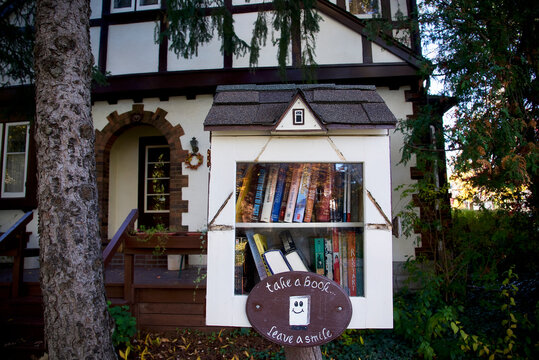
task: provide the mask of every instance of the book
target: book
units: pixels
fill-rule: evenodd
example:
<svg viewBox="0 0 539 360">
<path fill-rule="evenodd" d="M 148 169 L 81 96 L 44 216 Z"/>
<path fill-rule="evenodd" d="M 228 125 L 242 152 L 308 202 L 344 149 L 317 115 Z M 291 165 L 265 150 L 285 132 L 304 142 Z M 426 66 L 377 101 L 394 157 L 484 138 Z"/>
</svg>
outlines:
<svg viewBox="0 0 539 360">
<path fill-rule="evenodd" d="M 351 207 L 350 211 L 351 215 L 351 222 L 360 222 L 362 219 L 362 196 L 363 190 L 362 181 L 363 183 L 362 174 L 362 164 L 353 164 L 351 167 Z"/>
<path fill-rule="evenodd" d="M 340 252 L 339 250 L 340 260 L 340 273 L 341 277 L 340 282 L 341 286 L 349 296 L 348 277 L 348 265 L 347 252 L 348 254 L 347 247 L 347 243 L 345 235 L 341 230 L 339 233 L 339 244 Z"/>
<path fill-rule="evenodd" d="M 356 235 L 356 264 L 357 296 L 364 296 L 364 259 L 363 238 L 363 234 L 359 232 Z"/>
<path fill-rule="evenodd" d="M 259 167 L 255 196 L 254 200 L 252 216 L 251 221 L 258 222 L 260 219 L 262 204 L 264 196 L 264 190 L 267 170 L 265 165 L 261 164 Z"/>
<path fill-rule="evenodd" d="M 279 221 L 284 221 L 288 199 L 291 182 L 294 171 L 294 169 L 298 166 L 295 164 L 293 164 L 288 167 L 287 172 L 285 179 L 285 185 L 283 191 L 283 196 L 281 202 L 281 207 L 279 211 Z"/>
<path fill-rule="evenodd" d="M 251 173 L 250 172 L 250 177 L 249 186 L 246 194 L 241 204 L 241 222 L 252 222 L 254 207 L 255 198 L 258 185 L 258 177 L 260 168 L 260 164 L 255 164 Z"/>
<path fill-rule="evenodd" d="M 308 271 L 308 263 L 300 249 L 296 247 L 295 243 L 290 232 L 287 230 L 280 232 L 279 236 L 283 245 L 283 249 L 287 260 L 292 270 L 297 271 Z"/>
<path fill-rule="evenodd" d="M 356 263 L 356 243 L 355 239 L 356 235 L 354 231 L 346 231 L 347 249 L 348 274 L 348 287 L 350 296 L 357 296 L 357 289 L 356 268 L 357 264 Z"/>
<path fill-rule="evenodd" d="M 332 241 L 333 263 L 333 275 L 334 281 L 340 284 L 340 266 L 339 245 L 339 232 L 335 227 L 332 231 Z"/>
<path fill-rule="evenodd" d="M 243 182 L 246 172 L 250 164 L 246 163 L 238 163 L 236 169 L 236 199 L 238 198 Z"/>
<path fill-rule="evenodd" d="M 264 259 L 271 273 L 271 274 L 275 274 L 290 271 L 291 269 L 287 261 L 282 253 L 279 249 L 272 249 L 267 251 L 263 255 Z"/>
<path fill-rule="evenodd" d="M 314 238 L 314 243 L 312 249 L 312 261 L 313 271 L 318 274 L 323 275 L 325 274 L 325 252 L 324 248 L 325 244 L 324 238 Z"/>
<path fill-rule="evenodd" d="M 330 164 L 323 164 L 320 170 L 319 177 L 321 189 L 320 190 L 320 197 L 316 205 L 316 210 L 315 214 L 317 222 L 330 222 L 330 215 L 331 195 L 333 178 L 332 173 L 333 166 Z"/>
<path fill-rule="evenodd" d="M 288 222 L 291 223 L 293 219 L 296 204 L 297 196 L 299 191 L 301 178 L 303 171 L 303 164 L 298 164 L 293 170 L 293 172 L 291 180 L 289 193 L 287 201 L 286 210 L 284 218 L 284 222 Z"/>
<path fill-rule="evenodd" d="M 303 258 L 299 249 L 296 249 L 286 253 L 285 257 L 287 261 L 290 266 L 291 270 L 296 271 L 304 271 L 308 272 L 309 270 Z"/>
<path fill-rule="evenodd" d="M 311 164 L 305 164 L 303 167 L 296 203 L 294 211 L 293 222 L 303 222 L 308 193 L 309 191 L 311 175 L 312 173 Z"/>
<path fill-rule="evenodd" d="M 273 164 L 269 166 L 267 178 L 264 198 L 262 206 L 262 210 L 260 214 L 260 222 L 270 222 L 275 195 L 276 188 L 278 175 L 279 171 L 279 165 Z"/>
<path fill-rule="evenodd" d="M 325 241 L 325 276 L 332 280 L 334 280 L 333 267 L 333 250 L 332 239 L 330 238 L 326 238 Z"/>
<path fill-rule="evenodd" d="M 236 222 L 242 222 L 242 216 L 245 203 L 245 199 L 249 191 L 252 174 L 254 170 L 254 164 L 249 164 L 247 169 L 245 170 L 243 178 L 241 182 L 242 183 L 237 195 L 236 204 Z"/>
<path fill-rule="evenodd" d="M 318 180 L 320 171 L 320 164 L 313 164 L 312 169 L 310 183 L 308 191 L 303 222 L 311 222 L 313 215 L 314 204 L 316 199 L 317 191 L 319 184 Z"/>
<path fill-rule="evenodd" d="M 278 171 L 277 182 L 275 192 L 274 201 L 272 207 L 271 215 L 270 220 L 272 222 L 279 222 L 279 216 L 284 193 L 285 185 L 288 169 L 288 165 L 283 163 L 284 164 L 280 164 Z"/>
<path fill-rule="evenodd" d="M 343 164 L 334 164 L 334 168 L 332 172 L 332 197 L 332 203 L 330 207 L 331 211 L 330 216 L 330 220 L 333 222 L 343 222 L 344 204 L 344 179 Z"/>
<path fill-rule="evenodd" d="M 263 279 L 270 275 L 270 272 L 267 266 L 262 257 L 263 253 L 266 251 L 267 245 L 264 235 L 256 234 L 251 230 L 247 230 L 246 234 L 250 250 L 259 278 Z"/>
<path fill-rule="evenodd" d="M 246 258 L 245 254 L 247 242 L 247 239 L 244 237 L 236 237 L 235 242 L 235 273 L 234 290 L 235 294 L 242 294 L 245 292 L 246 282 L 246 274 L 245 268 Z"/>
</svg>

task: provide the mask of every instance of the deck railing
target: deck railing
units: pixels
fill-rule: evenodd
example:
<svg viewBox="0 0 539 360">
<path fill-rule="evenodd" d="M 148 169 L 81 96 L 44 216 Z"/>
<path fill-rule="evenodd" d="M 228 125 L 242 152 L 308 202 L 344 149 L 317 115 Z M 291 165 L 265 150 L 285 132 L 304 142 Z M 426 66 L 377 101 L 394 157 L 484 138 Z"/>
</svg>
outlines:
<svg viewBox="0 0 539 360">
<path fill-rule="evenodd" d="M 26 226 L 33 218 L 33 212 L 29 211 L 23 215 L 20 219 L 3 234 L 0 237 L 0 255 L 7 256 L 13 256 L 14 260 L 13 264 L 11 293 L 11 297 L 18 297 L 23 280 L 24 258 L 27 255 L 35 255 L 33 254 L 26 254 L 26 247 L 28 239 L 28 236 L 26 232 Z"/>
<path fill-rule="evenodd" d="M 134 232 L 134 224 L 138 215 L 138 211 L 133 208 L 105 249 L 103 253 L 103 259 L 105 266 L 109 263 L 119 247 L 123 244 L 124 270 L 124 301 L 130 304 L 135 302 L 134 285 L 134 281 L 135 255 L 153 255 L 157 248 L 162 255 L 170 255 L 179 254 L 183 255 L 196 254 L 205 254 L 207 250 L 207 238 L 205 233 L 197 232 L 177 232 L 157 233 L 151 234 Z"/>
</svg>

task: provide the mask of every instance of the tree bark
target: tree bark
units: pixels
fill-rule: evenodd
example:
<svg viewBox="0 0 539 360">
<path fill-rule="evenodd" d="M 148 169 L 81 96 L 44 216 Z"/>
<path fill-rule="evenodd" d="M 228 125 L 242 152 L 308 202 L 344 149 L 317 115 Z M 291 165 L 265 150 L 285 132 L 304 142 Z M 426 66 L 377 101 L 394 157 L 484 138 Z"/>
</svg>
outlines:
<svg viewBox="0 0 539 360">
<path fill-rule="evenodd" d="M 284 347 L 285 351 L 285 355 L 287 360 L 322 360 L 321 350 L 319 346 L 314 347 Z"/>
<path fill-rule="evenodd" d="M 36 135 L 38 163 L 38 184 L 41 288 L 43 292 L 46 340 L 50 359 L 116 359 L 111 339 L 112 323 L 106 307 L 101 248 L 98 223 L 98 210 L 94 147 L 95 133 L 91 116 L 91 71 L 92 61 L 89 36 L 90 0 L 38 0 L 36 14 L 36 37 L 34 53 L 36 88 Z"/>
</svg>

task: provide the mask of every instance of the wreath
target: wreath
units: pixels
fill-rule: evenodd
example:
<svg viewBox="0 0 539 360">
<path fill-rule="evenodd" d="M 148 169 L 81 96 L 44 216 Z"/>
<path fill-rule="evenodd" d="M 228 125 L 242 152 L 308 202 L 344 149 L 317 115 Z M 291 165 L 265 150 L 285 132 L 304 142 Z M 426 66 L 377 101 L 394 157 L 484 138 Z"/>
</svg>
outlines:
<svg viewBox="0 0 539 360">
<path fill-rule="evenodd" d="M 199 153 L 195 153 L 191 152 L 187 157 L 185 161 L 186 167 L 190 169 L 195 170 L 202 165 L 203 161 L 203 155 L 202 155 Z M 195 157 L 197 160 L 195 164 L 192 164 L 192 162 Z"/>
</svg>

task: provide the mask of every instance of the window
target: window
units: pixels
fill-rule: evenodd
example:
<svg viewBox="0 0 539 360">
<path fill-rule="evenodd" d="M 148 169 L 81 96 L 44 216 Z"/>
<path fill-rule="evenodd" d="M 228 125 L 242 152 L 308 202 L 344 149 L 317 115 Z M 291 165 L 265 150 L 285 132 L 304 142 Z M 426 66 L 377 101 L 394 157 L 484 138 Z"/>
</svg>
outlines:
<svg viewBox="0 0 539 360">
<path fill-rule="evenodd" d="M 22 123 L 8 123 L 5 127 L 4 143 L 2 163 L 2 185 L 1 192 L 3 198 L 16 198 L 25 197 L 26 191 L 26 184 L 28 157 L 29 133 L 29 122 Z"/>
<path fill-rule="evenodd" d="M 133 11 L 149 10 L 156 9 L 160 9 L 161 5 L 159 0 L 113 0 L 111 3 L 111 13 L 117 13 Z"/>
<path fill-rule="evenodd" d="M 380 8 L 378 0 L 347 0 L 349 12 L 355 15 L 364 15 L 362 17 L 366 17 L 366 15 L 380 15 Z"/>
<path fill-rule="evenodd" d="M 293 120 L 294 125 L 304 125 L 304 110 L 302 109 L 295 109 L 294 112 L 294 122 Z"/>
<path fill-rule="evenodd" d="M 170 150 L 168 145 L 163 146 L 150 146 L 146 147 L 146 170 L 145 182 L 146 186 L 145 190 L 145 213 L 169 213 L 169 193 L 170 171 Z"/>
</svg>

